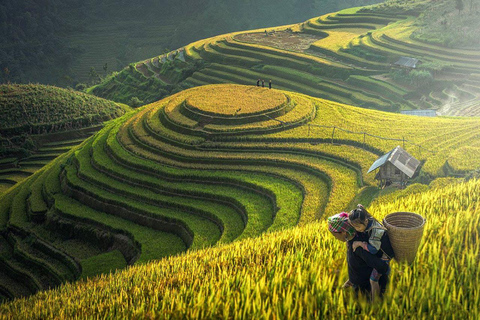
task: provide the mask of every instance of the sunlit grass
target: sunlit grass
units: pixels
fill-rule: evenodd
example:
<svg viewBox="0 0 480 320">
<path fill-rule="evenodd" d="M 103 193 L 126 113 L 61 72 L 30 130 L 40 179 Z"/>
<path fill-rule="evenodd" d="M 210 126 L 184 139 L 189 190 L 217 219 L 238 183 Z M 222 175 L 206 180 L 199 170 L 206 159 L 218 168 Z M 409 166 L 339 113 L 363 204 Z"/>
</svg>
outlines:
<svg viewBox="0 0 480 320">
<path fill-rule="evenodd" d="M 54 291 L 50 291 L 2 305 L 0 309 L 5 318 L 63 318 L 86 317 L 145 318 L 151 317 L 174 318 L 276 318 L 289 319 L 326 317 L 346 319 L 354 317 L 367 318 L 478 318 L 480 297 L 476 287 L 480 273 L 478 262 L 478 237 L 480 226 L 478 206 L 480 181 L 472 180 L 465 183 L 453 185 L 421 193 L 414 193 L 397 201 L 377 203 L 370 211 L 380 220 L 385 214 L 395 211 L 415 211 L 427 219 L 422 243 L 412 266 L 392 262 L 391 282 L 382 302 L 369 304 L 354 298 L 349 290 L 339 288 L 346 279 L 345 247 L 328 233 L 325 221 L 319 222 L 226 245 L 173 257 L 146 265 L 135 267 L 113 275 L 105 275 L 89 281 L 66 285 Z M 454 198 L 458 201 L 441 200 Z"/>
</svg>

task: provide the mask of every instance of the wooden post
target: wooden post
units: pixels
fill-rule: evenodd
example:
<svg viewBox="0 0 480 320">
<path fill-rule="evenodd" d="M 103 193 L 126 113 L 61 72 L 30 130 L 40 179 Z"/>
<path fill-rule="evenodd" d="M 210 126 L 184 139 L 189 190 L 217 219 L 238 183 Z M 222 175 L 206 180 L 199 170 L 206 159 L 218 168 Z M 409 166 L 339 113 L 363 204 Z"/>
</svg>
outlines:
<svg viewBox="0 0 480 320">
<path fill-rule="evenodd" d="M 334 141 L 334 135 L 336 127 L 333 127 L 332 138 L 331 144 L 332 143 L 333 145 Z"/>
<path fill-rule="evenodd" d="M 366 142 L 365 144 L 366 138 L 366 134 L 364 131 L 363 136 L 363 141 L 364 149 L 366 146 Z"/>
</svg>

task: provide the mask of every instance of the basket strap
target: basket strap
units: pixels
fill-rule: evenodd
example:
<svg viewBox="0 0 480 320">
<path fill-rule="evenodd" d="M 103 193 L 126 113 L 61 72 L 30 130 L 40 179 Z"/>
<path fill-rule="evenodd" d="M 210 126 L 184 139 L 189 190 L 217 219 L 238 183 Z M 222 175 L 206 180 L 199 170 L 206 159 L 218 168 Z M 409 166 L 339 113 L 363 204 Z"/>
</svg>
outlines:
<svg viewBox="0 0 480 320">
<path fill-rule="evenodd" d="M 388 229 L 383 226 L 373 226 L 365 230 L 365 232 L 368 232 L 374 229 L 379 229 L 387 231 L 387 230 Z"/>
<path fill-rule="evenodd" d="M 392 256 L 391 258 L 383 249 L 379 249 L 384 253 L 382 254 L 386 255 L 389 260 L 392 260 Z"/>
</svg>

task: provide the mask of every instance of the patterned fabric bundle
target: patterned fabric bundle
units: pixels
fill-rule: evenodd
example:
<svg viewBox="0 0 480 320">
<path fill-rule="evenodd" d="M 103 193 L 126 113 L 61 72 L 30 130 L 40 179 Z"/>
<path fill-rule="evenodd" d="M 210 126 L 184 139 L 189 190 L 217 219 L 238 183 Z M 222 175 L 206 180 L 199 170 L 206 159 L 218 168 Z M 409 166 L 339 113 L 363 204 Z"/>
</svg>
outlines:
<svg viewBox="0 0 480 320">
<path fill-rule="evenodd" d="M 381 240 L 383 236 L 386 231 L 386 228 L 382 226 L 379 222 L 373 219 L 371 219 L 365 231 L 369 234 L 369 238 L 368 243 L 376 249 L 374 251 L 368 250 L 370 252 L 374 254 L 381 249 Z"/>
<path fill-rule="evenodd" d="M 348 237 L 350 237 L 354 235 L 356 231 L 353 227 L 349 222 L 348 218 L 348 214 L 344 212 L 340 213 L 330 217 L 327 219 L 328 223 L 328 227 L 330 232 L 335 233 L 343 232 L 343 231 L 347 232 Z"/>
</svg>

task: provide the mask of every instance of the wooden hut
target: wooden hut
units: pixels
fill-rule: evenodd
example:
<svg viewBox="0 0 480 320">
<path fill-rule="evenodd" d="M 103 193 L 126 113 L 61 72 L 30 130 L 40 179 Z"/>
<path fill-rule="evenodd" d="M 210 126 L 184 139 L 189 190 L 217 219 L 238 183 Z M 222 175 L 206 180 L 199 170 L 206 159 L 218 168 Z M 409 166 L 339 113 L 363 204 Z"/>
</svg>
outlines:
<svg viewBox="0 0 480 320">
<path fill-rule="evenodd" d="M 375 177 L 375 179 L 380 181 L 380 185 L 382 188 L 389 185 L 393 185 L 401 187 L 404 187 L 409 178 L 412 178 L 415 174 L 420 164 L 420 162 L 399 146 L 377 159 L 372 165 L 368 171 L 369 173 L 378 168 L 380 168 Z"/>
<path fill-rule="evenodd" d="M 394 66 L 403 68 L 408 69 L 414 69 L 416 68 L 419 61 L 418 59 L 409 57 L 400 57 L 400 59 L 394 63 Z"/>
</svg>

